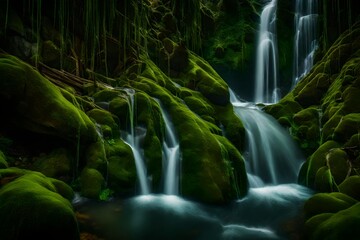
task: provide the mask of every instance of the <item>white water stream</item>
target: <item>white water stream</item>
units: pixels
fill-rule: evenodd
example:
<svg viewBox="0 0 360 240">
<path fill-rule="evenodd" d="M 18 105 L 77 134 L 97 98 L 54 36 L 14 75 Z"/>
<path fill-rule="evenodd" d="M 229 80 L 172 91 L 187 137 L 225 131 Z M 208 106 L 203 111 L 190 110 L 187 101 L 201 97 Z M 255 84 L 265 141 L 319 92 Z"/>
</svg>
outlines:
<svg viewBox="0 0 360 240">
<path fill-rule="evenodd" d="M 254 102 L 271 103 L 277 102 L 280 98 L 278 86 L 278 55 L 276 33 L 276 20 L 277 0 L 271 0 L 264 8 L 261 14 L 260 26 L 259 29 L 257 47 L 256 57 L 255 76 L 255 95 Z"/>
</svg>

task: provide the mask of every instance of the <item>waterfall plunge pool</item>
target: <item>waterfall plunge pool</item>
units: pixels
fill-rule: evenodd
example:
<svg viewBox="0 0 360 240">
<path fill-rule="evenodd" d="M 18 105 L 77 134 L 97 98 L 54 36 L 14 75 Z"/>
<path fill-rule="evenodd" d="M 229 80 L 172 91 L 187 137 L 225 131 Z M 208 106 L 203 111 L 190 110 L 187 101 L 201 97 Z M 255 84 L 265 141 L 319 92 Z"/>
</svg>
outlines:
<svg viewBox="0 0 360 240">
<path fill-rule="evenodd" d="M 289 239 L 301 234 L 301 217 L 300 210 L 305 200 L 313 194 L 308 188 L 295 184 L 283 184 L 258 188 L 250 188 L 248 195 L 244 198 L 223 206 L 211 206 L 198 203 L 173 195 L 154 194 L 148 195 L 142 195 L 126 199 L 112 199 L 106 202 L 86 199 L 77 199 L 74 205 L 78 218 L 80 231 L 94 234 L 101 239 L 116 240 L 128 239 L 133 240 L 170 240 L 182 240 L 186 239 L 207 240 L 270 239 Z"/>
</svg>

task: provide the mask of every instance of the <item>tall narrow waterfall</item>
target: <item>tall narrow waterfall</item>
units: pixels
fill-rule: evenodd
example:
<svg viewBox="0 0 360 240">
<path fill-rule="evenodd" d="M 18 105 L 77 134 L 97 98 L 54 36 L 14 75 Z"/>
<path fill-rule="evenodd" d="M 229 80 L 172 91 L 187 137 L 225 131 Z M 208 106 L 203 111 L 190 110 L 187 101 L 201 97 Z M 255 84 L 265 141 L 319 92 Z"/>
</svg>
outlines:
<svg viewBox="0 0 360 240">
<path fill-rule="evenodd" d="M 163 107 L 160 101 L 157 100 L 160 106 L 165 125 L 165 138 L 163 144 L 163 154 L 164 170 L 165 170 L 163 174 L 164 178 L 164 193 L 170 195 L 178 195 L 179 191 L 179 184 L 180 162 L 179 141 L 177 139 L 173 125 L 167 113 Z"/>
<path fill-rule="evenodd" d="M 301 162 L 303 161 L 301 152 L 296 145 L 286 130 L 274 119 L 269 115 L 259 110 L 254 106 L 249 106 L 249 103 L 245 104 L 236 99 L 235 94 L 230 90 L 231 101 L 234 107 L 235 114 L 242 120 L 246 130 L 247 148 L 247 152 L 245 156 L 247 171 L 249 174 L 250 187 L 260 187 L 262 183 L 270 184 L 293 183 L 297 183 L 297 177 Z"/>
<path fill-rule="evenodd" d="M 318 45 L 316 33 L 317 16 L 317 0 L 296 0 L 295 19 L 294 57 L 294 67 L 293 86 L 295 86 L 299 79 L 308 73 L 313 65 L 314 57 L 314 53 Z"/>
<path fill-rule="evenodd" d="M 146 133 L 146 129 L 139 127 L 135 126 L 134 120 L 135 116 L 135 104 L 134 97 L 135 91 L 132 89 L 125 89 L 128 95 L 129 105 L 130 132 L 125 133 L 124 137 L 125 141 L 131 148 L 134 156 L 137 172 L 138 177 L 140 184 L 140 194 L 144 195 L 150 193 L 150 189 L 149 184 L 147 177 L 147 173 L 143 155 L 140 145 L 141 140 L 145 137 Z"/>
<path fill-rule="evenodd" d="M 271 0 L 264 8 L 261 14 L 260 28 L 258 35 L 258 41 L 256 61 L 255 84 L 255 95 L 254 102 L 263 102 L 269 103 L 276 102 L 280 99 L 277 83 L 278 79 L 278 59 L 276 33 L 276 20 L 277 0 Z"/>
</svg>

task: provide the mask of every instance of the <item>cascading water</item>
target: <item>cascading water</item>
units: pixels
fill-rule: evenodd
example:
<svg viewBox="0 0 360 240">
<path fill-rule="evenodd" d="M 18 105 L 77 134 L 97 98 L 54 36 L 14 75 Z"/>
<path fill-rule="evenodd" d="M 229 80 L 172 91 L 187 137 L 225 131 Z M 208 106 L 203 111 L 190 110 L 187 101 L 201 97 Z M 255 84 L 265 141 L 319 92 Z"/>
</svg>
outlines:
<svg viewBox="0 0 360 240">
<path fill-rule="evenodd" d="M 141 140 L 145 137 L 146 133 L 146 129 L 141 127 L 135 126 L 134 122 L 135 106 L 134 99 L 135 91 L 132 89 L 124 89 L 128 96 L 129 113 L 130 127 L 130 132 L 124 133 L 124 137 L 125 141 L 131 148 L 134 156 L 136 167 L 138 177 L 140 184 L 140 194 L 144 195 L 150 193 L 150 189 L 145 166 L 144 159 L 140 145 Z"/>
<path fill-rule="evenodd" d="M 274 185 L 285 183 L 296 183 L 298 173 L 302 160 L 303 162 L 302 154 L 288 133 L 279 125 L 275 119 L 259 110 L 254 106 L 249 103 L 240 102 L 236 97 L 234 93 L 230 89 L 230 99 L 236 114 L 242 121 L 245 127 L 248 146 L 247 147 L 247 154 L 246 158 L 247 170 L 249 174 L 249 180 L 251 187 L 261 187 L 262 183 Z"/>
<path fill-rule="evenodd" d="M 163 107 L 160 101 L 156 99 L 159 104 L 162 114 L 163 119 L 165 124 L 165 138 L 163 144 L 163 161 L 165 164 L 163 176 L 165 176 L 164 181 L 164 193 L 170 195 L 178 195 L 179 191 L 179 181 L 180 165 L 180 161 L 179 142 L 176 136 L 174 128 L 169 116 Z"/>
<path fill-rule="evenodd" d="M 93 214 L 92 219 L 100 225 L 106 227 L 103 234 L 108 239 L 132 239 L 136 240 L 149 239 L 171 239 L 175 240 L 190 239 L 228 240 L 233 239 L 286 239 L 288 234 L 283 227 L 284 222 L 297 216 L 304 201 L 310 197 L 312 193 L 308 188 L 295 184 L 301 158 L 289 135 L 277 124 L 275 120 L 260 111 L 253 108 L 247 108 L 244 103 L 239 102 L 232 91 L 230 95 L 235 112 L 242 120 L 246 128 L 250 143 L 249 153 L 246 158 L 249 175 L 267 184 L 259 184 L 256 189 L 252 183 L 246 197 L 234 202 L 226 207 L 205 206 L 182 198 L 172 194 L 177 194 L 179 173 L 179 144 L 176 138 L 169 118 L 159 102 L 166 128 L 163 149 L 164 160 L 168 164 L 164 167 L 165 189 L 165 194 L 146 194 L 125 200 L 110 203 L 113 207 L 107 206 L 101 209 L 97 208 L 95 213 L 87 213 Z M 146 172 L 138 171 L 139 178 L 146 179 Z M 127 141 L 135 146 L 137 141 L 128 136 Z M 133 103 L 133 92 L 129 92 L 129 101 Z M 102 216 L 113 216 L 115 211 L 119 213 L 111 219 Z M 139 136 L 133 129 L 129 135 Z M 119 212 L 113 210 L 120 208 L 124 210 Z M 290 184 L 277 184 L 290 182 Z M 255 164 L 250 164 L 250 159 Z M 142 164 L 139 169 L 144 169 Z M 131 114 L 133 119 L 133 108 Z"/>
<path fill-rule="evenodd" d="M 277 84 L 278 72 L 278 59 L 276 33 L 276 20 L 277 0 L 272 0 L 267 4 L 266 4 L 261 14 L 260 28 L 258 35 L 258 41 L 256 61 L 255 84 L 255 95 L 254 102 L 271 103 L 277 102 L 279 100 L 280 96 Z"/>
<path fill-rule="evenodd" d="M 299 79 L 308 73 L 313 65 L 314 59 L 314 54 L 318 46 L 316 33 L 317 17 L 317 0 L 296 0 L 295 19 L 294 57 L 294 67 L 293 86 L 295 86 Z"/>
</svg>

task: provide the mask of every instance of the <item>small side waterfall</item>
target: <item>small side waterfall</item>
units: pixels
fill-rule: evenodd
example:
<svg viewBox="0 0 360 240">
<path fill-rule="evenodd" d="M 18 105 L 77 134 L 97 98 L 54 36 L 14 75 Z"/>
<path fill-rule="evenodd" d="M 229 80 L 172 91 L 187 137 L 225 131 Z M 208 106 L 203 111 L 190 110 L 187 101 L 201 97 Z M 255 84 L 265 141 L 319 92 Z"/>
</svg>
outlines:
<svg viewBox="0 0 360 240">
<path fill-rule="evenodd" d="M 261 18 L 260 27 L 258 35 L 258 41 L 256 61 L 255 84 L 255 95 L 254 102 L 270 103 L 278 101 L 280 97 L 278 88 L 277 83 L 278 79 L 278 55 L 277 51 L 276 28 L 276 20 L 277 0 L 271 0 L 264 8 L 261 14 Z"/>
<path fill-rule="evenodd" d="M 164 178 L 164 193 L 170 195 L 179 195 L 179 183 L 180 165 L 180 161 L 179 142 L 176 136 L 174 128 L 170 118 L 159 100 L 156 99 L 161 109 L 162 115 L 165 125 L 165 138 L 163 144 L 163 161 L 165 166 L 164 169 L 165 170 L 163 174 Z"/>
<path fill-rule="evenodd" d="M 242 120 L 246 130 L 247 144 L 247 154 L 245 157 L 247 166 L 247 170 L 249 174 L 249 180 L 251 187 L 260 187 L 263 183 L 267 184 L 296 183 L 299 169 L 302 161 L 302 154 L 288 133 L 279 125 L 275 119 L 259 110 L 254 106 L 249 107 L 250 103 L 245 103 L 238 101 L 235 95 L 230 89 L 231 101 L 234 107 L 235 114 Z"/>
<path fill-rule="evenodd" d="M 124 137 L 125 141 L 131 148 L 134 156 L 137 172 L 138 177 L 140 184 L 140 194 L 143 195 L 149 194 L 150 192 L 149 182 L 148 182 L 145 163 L 142 151 L 140 145 L 141 140 L 145 137 L 146 133 L 146 129 L 144 128 L 135 126 L 134 120 L 135 108 L 135 102 L 134 97 L 135 91 L 132 89 L 125 89 L 126 93 L 128 94 L 129 108 L 130 132 L 124 133 Z"/>
<path fill-rule="evenodd" d="M 293 86 L 295 86 L 299 79 L 308 73 L 313 65 L 314 58 L 314 54 L 318 46 L 317 38 L 316 34 L 317 16 L 317 0 L 296 0 L 295 19 L 294 57 L 294 67 Z"/>
</svg>

